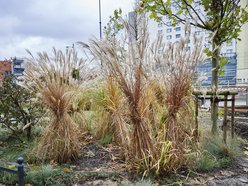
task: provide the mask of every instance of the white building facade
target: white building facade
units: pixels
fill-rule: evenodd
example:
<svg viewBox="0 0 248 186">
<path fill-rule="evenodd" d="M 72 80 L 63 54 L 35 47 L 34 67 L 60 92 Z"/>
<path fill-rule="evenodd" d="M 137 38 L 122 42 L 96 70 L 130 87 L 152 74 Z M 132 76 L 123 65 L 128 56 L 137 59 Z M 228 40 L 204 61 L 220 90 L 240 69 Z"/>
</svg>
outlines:
<svg viewBox="0 0 248 186">
<path fill-rule="evenodd" d="M 191 33 L 190 36 L 186 35 L 189 34 L 185 32 L 185 24 L 179 22 L 175 25 L 173 25 L 171 20 L 164 16 L 162 21 L 159 23 L 153 20 L 149 19 L 148 24 L 149 31 L 151 40 L 156 39 L 158 34 L 162 34 L 165 42 L 168 43 L 175 43 L 179 41 L 182 37 L 184 38 L 189 37 L 187 43 L 187 48 L 190 50 L 193 46 L 194 42 L 192 41 L 194 36 L 198 37 L 202 37 L 202 43 L 203 47 L 211 49 L 212 44 L 211 46 L 210 32 L 194 26 L 190 26 Z M 224 44 L 221 48 L 221 54 L 227 57 L 229 63 L 224 67 L 225 75 L 219 77 L 219 85 L 237 85 L 237 45 L 236 40 L 233 40 L 229 43 Z M 198 70 L 198 74 L 204 74 L 208 78 L 201 84 L 204 86 L 211 86 L 211 61 L 205 61 L 199 66 Z M 196 11 L 201 11 L 200 9 Z"/>
<path fill-rule="evenodd" d="M 244 26 L 243 24 L 242 30 L 240 34 L 241 41 L 237 41 L 237 58 L 238 62 L 237 67 L 237 84 L 241 86 L 248 86 L 248 46 L 247 48 L 248 42 L 248 24 L 247 22 Z M 242 6 L 247 6 L 248 4 L 248 0 L 242 0 L 241 2 Z M 248 11 L 248 8 L 247 9 Z"/>
</svg>

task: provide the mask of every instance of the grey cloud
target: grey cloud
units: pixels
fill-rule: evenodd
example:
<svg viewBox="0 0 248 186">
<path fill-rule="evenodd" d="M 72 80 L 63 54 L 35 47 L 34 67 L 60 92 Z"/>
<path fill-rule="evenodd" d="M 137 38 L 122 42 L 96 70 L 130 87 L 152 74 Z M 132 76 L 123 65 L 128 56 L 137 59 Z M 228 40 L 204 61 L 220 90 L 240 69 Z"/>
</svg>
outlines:
<svg viewBox="0 0 248 186">
<path fill-rule="evenodd" d="M 52 46 L 58 46 L 62 48 L 67 45 L 70 45 L 78 41 L 86 41 L 94 35 L 97 37 L 99 36 L 98 4 L 98 0 L 0 0 L 0 23 L 1 27 L 0 32 L 0 46 L 2 49 L 0 52 L 0 59 L 7 57 L 7 56 L 24 55 L 25 48 L 29 48 L 37 50 L 48 50 L 52 48 Z M 121 7 L 125 9 L 129 6 L 132 7 L 132 0 L 102 0 L 102 27 L 106 24 L 110 15 L 112 15 L 114 9 Z"/>
<path fill-rule="evenodd" d="M 18 0 L 10 0 L 10 3 L 2 3 L 6 1 L 1 1 L 0 6 L 6 11 L 0 12 L 1 15 L 9 15 L 8 20 L 7 18 L 0 19 L 2 23 L 5 19 L 5 26 L 9 33 L 3 32 L 5 31 L 0 31 L 1 34 L 11 34 L 14 32 L 26 36 L 37 36 L 57 38 L 67 38 L 71 37 L 75 38 L 79 38 L 87 33 L 94 33 L 94 30 L 98 23 L 95 22 L 95 26 L 91 24 L 96 20 L 93 15 L 85 17 L 84 10 L 80 13 L 80 9 L 72 10 L 73 7 L 64 7 L 64 9 L 60 9 L 63 7 L 63 1 L 56 1 L 52 0 L 42 4 L 41 1 L 33 1 L 34 2 L 41 2 L 37 4 L 31 4 L 32 1 L 26 0 L 22 1 Z M 61 2 L 60 7 L 56 7 L 53 2 Z M 37 7 L 40 3 L 44 7 Z M 11 30 L 7 27 L 12 27 L 13 30 Z M 17 21 L 13 25 L 13 20 Z M 72 12 L 74 11 L 78 11 L 78 13 Z"/>
</svg>

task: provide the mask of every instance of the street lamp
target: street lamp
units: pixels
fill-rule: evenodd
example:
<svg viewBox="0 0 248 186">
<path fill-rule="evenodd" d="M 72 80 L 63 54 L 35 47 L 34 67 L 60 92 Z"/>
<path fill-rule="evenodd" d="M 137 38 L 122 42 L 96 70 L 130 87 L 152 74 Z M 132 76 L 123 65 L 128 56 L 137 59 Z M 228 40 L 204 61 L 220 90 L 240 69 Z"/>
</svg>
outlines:
<svg viewBox="0 0 248 186">
<path fill-rule="evenodd" d="M 102 31 L 101 18 L 101 0 L 99 0 L 99 27 L 100 35 L 100 39 L 102 39 Z"/>
</svg>

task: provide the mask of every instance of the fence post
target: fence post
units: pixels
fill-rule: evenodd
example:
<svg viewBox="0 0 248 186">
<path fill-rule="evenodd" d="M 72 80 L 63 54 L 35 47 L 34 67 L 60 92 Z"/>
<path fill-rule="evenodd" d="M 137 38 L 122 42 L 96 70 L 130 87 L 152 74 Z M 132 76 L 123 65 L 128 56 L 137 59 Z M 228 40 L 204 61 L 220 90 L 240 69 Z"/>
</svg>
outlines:
<svg viewBox="0 0 248 186">
<path fill-rule="evenodd" d="M 224 108 L 223 123 L 223 140 L 226 145 L 227 137 L 227 105 L 228 95 L 224 95 Z"/>
<path fill-rule="evenodd" d="M 231 104 L 232 102 L 231 107 L 231 136 L 233 140 L 234 137 L 234 133 L 235 129 L 234 122 L 235 108 L 235 95 L 232 95 L 232 100 Z"/>
<path fill-rule="evenodd" d="M 199 131 L 198 126 L 198 108 L 199 104 L 198 101 L 198 97 L 199 96 L 195 95 L 195 124 L 194 135 L 197 141 L 199 136 L 198 129 Z"/>
<path fill-rule="evenodd" d="M 18 179 L 18 185 L 20 186 L 24 186 L 24 177 L 25 175 L 23 161 L 24 163 L 24 159 L 21 157 L 20 156 L 17 160 L 17 166 L 16 164 L 17 169 Z"/>
</svg>

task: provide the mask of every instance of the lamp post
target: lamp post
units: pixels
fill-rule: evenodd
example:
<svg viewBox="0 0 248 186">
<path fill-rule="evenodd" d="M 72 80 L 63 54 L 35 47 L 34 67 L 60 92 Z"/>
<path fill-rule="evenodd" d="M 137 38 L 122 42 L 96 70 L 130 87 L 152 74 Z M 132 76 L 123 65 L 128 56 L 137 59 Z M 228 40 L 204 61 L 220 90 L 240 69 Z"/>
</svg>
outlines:
<svg viewBox="0 0 248 186">
<path fill-rule="evenodd" d="M 102 39 L 102 27 L 101 22 L 102 24 L 101 19 L 101 0 L 99 0 L 99 27 L 100 35 L 100 39 Z"/>
<path fill-rule="evenodd" d="M 99 0 L 99 27 L 100 37 L 100 41 L 102 38 L 102 28 L 101 15 L 101 0 Z M 102 70 L 102 62 L 100 59 L 101 68 Z"/>
</svg>

